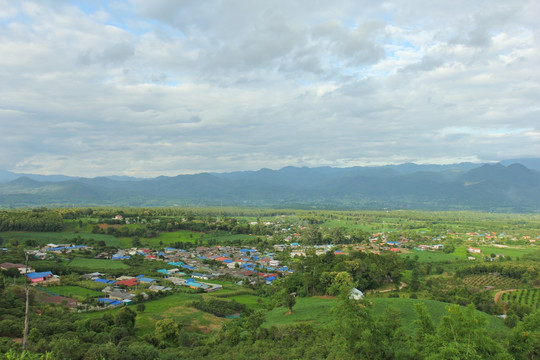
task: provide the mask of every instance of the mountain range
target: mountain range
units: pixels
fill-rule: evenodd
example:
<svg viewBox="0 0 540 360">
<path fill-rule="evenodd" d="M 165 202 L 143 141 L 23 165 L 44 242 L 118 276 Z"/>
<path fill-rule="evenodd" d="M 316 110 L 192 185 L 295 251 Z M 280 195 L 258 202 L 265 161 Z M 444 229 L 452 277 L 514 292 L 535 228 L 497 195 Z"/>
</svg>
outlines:
<svg viewBox="0 0 540 360">
<path fill-rule="evenodd" d="M 467 210 L 535 212 L 540 208 L 540 159 L 514 159 L 494 164 L 482 164 L 464 163 L 449 165 L 430 165 L 406 164 L 375 167 L 355 167 L 343 168 L 321 167 L 286 167 L 279 170 L 266 169 L 224 173 L 205 173 L 148 179 L 119 176 L 88 178 L 50 175 L 17 174 L 0 169 L 0 207 L 45 206 L 255 206 L 301 208 L 382 209 Z"/>
</svg>

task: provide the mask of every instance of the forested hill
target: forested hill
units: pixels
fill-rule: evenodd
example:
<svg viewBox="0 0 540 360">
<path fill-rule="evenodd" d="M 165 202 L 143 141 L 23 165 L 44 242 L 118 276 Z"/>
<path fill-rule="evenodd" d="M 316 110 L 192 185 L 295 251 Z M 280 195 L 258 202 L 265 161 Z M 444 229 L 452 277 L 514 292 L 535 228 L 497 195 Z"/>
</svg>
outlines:
<svg viewBox="0 0 540 360">
<path fill-rule="evenodd" d="M 29 175 L 6 181 L 15 174 L 3 171 L 0 186 L 0 206 L 9 207 L 44 205 L 83 205 L 164 206 L 183 205 L 225 205 L 332 208 L 369 208 L 444 210 L 520 211 L 527 212 L 540 210 L 540 171 L 515 163 L 507 165 L 462 163 L 454 165 L 427 165 L 405 164 L 393 166 L 338 168 L 325 167 L 311 168 L 286 167 L 279 170 L 262 169 L 258 171 L 223 173 L 206 173 L 168 177 L 163 176 L 153 179 L 140 179 L 120 177 L 77 178 L 55 176 L 49 177 Z"/>
</svg>

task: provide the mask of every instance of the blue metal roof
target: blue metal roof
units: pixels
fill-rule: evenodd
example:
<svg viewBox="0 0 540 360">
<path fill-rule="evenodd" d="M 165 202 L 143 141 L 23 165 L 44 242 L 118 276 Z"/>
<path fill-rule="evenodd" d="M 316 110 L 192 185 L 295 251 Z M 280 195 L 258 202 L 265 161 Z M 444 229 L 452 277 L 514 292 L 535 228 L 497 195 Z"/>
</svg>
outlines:
<svg viewBox="0 0 540 360">
<path fill-rule="evenodd" d="M 41 278 L 49 276 L 52 276 L 52 272 L 51 271 L 47 271 L 45 272 L 37 272 L 27 273 L 26 276 L 30 279 L 34 279 Z"/>
<path fill-rule="evenodd" d="M 98 278 L 93 281 L 106 284 L 114 284 L 115 282 L 116 281 L 105 279 Z"/>
</svg>

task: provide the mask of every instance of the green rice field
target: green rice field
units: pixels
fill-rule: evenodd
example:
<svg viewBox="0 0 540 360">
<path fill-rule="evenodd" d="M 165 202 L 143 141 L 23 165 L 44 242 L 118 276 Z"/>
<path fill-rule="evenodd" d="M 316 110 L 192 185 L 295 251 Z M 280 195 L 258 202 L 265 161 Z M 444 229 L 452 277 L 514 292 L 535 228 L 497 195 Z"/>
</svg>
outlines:
<svg viewBox="0 0 540 360">
<path fill-rule="evenodd" d="M 113 270 L 116 269 L 128 269 L 129 266 L 118 260 L 96 259 L 91 259 L 77 257 L 70 261 L 68 265 L 70 267 L 82 268 L 87 269 L 90 271 Z"/>
</svg>

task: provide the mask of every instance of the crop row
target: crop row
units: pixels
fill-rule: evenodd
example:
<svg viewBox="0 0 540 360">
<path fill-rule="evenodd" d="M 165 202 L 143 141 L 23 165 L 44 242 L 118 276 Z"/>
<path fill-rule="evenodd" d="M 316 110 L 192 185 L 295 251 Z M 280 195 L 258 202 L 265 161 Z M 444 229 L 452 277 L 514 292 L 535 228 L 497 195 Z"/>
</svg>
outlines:
<svg viewBox="0 0 540 360">
<path fill-rule="evenodd" d="M 502 294 L 502 300 L 506 302 L 513 303 L 517 303 L 531 307 L 533 309 L 538 309 L 540 306 L 540 289 L 523 289 L 515 291 Z"/>
<path fill-rule="evenodd" d="M 508 288 L 516 286 L 522 283 L 518 280 L 504 276 L 496 275 L 485 274 L 483 275 L 471 275 L 464 277 L 463 282 L 467 285 L 473 287 L 479 287 L 492 286 L 500 288 Z"/>
</svg>

